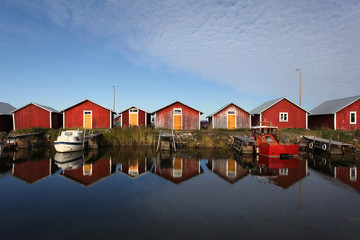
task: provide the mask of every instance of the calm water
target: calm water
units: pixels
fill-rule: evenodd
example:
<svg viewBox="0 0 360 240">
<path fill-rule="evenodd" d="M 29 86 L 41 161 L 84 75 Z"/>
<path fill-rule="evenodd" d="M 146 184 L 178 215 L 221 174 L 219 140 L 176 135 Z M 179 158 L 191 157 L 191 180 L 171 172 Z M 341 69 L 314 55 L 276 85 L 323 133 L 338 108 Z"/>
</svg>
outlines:
<svg viewBox="0 0 360 240">
<path fill-rule="evenodd" d="M 116 150 L 112 149 L 78 154 L 56 155 L 48 150 L 33 152 L 2 153 L 0 160 L 0 221 L 1 239 L 131 239 L 267 239 L 357 239 L 360 231 L 360 167 L 341 159 L 332 159 L 310 154 L 306 154 L 298 160 L 273 161 L 265 158 L 258 159 L 234 157 L 232 153 L 225 151 L 179 152 L 174 155 L 167 154 L 157 155 L 150 150 Z"/>
</svg>

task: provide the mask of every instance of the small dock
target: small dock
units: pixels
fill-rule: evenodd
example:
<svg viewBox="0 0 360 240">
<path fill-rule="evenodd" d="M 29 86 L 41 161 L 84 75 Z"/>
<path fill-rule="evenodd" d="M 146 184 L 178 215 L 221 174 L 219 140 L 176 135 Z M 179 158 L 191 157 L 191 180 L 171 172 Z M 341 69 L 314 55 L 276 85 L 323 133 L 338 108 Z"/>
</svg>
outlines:
<svg viewBox="0 0 360 240">
<path fill-rule="evenodd" d="M 45 145 L 44 144 L 39 137 L 45 134 L 43 133 L 25 133 L 27 134 L 11 135 L 7 136 L 8 141 L 12 141 L 16 142 L 16 147 L 19 148 L 35 148 L 41 146 Z"/>
<path fill-rule="evenodd" d="M 354 153 L 356 149 L 355 148 L 352 144 L 349 144 L 331 140 L 332 139 L 325 139 L 313 136 L 302 136 L 303 140 L 305 140 L 305 144 L 303 141 L 302 145 L 308 146 L 306 147 L 311 150 L 318 149 L 322 151 L 322 152 L 326 152 L 333 155 L 342 154 L 350 152 L 350 153 Z"/>
<path fill-rule="evenodd" d="M 256 141 L 255 140 L 253 137 L 243 136 L 234 136 L 233 139 L 232 148 L 237 152 L 243 154 L 254 154 L 255 150 Z"/>
<path fill-rule="evenodd" d="M 169 131 L 164 130 L 160 130 L 159 134 L 157 147 L 156 152 L 157 152 L 160 150 L 172 150 L 176 151 L 175 136 L 173 132 L 173 130 Z"/>
</svg>

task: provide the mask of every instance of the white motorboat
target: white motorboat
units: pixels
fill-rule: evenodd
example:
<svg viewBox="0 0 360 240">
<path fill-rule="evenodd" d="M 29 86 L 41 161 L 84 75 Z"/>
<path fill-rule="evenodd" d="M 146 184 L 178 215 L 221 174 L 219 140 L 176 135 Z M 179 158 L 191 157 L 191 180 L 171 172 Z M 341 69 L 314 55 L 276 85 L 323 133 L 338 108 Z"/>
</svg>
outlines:
<svg viewBox="0 0 360 240">
<path fill-rule="evenodd" d="M 84 156 L 82 151 L 76 151 L 78 152 L 60 153 L 59 152 L 55 154 L 54 159 L 55 164 L 60 168 L 64 170 L 71 170 L 78 169 L 83 163 Z"/>
<path fill-rule="evenodd" d="M 85 136 L 83 131 L 75 130 L 67 130 L 61 132 L 56 141 L 54 141 L 54 146 L 57 152 L 71 152 L 83 150 L 85 149 L 87 145 L 88 139 L 85 139 Z"/>
</svg>

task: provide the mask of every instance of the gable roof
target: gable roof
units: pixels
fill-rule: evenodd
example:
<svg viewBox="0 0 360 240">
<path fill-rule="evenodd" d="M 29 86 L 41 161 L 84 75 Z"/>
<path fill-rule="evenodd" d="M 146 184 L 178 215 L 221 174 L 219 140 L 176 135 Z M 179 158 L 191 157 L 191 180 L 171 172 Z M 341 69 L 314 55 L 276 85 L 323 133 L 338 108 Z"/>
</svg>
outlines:
<svg viewBox="0 0 360 240">
<path fill-rule="evenodd" d="M 250 110 L 250 114 L 259 114 L 263 112 L 269 108 L 276 104 L 282 100 L 286 100 L 293 104 L 299 108 L 309 113 L 310 112 L 304 109 L 298 105 L 294 103 L 288 99 L 284 97 L 283 97 L 281 98 L 280 98 L 268 101 L 262 104 L 251 111 Z"/>
<path fill-rule="evenodd" d="M 163 109 L 168 107 L 177 103 L 179 103 L 198 112 L 202 115 L 204 113 L 191 107 L 187 105 L 182 103 L 183 102 L 177 101 L 176 101 L 172 103 L 153 112 L 152 114 L 154 114 L 159 111 Z"/>
<path fill-rule="evenodd" d="M 14 111 L 16 108 L 13 106 L 9 104 L 4 102 L 0 102 L 0 115 L 11 115 L 12 111 Z"/>
<path fill-rule="evenodd" d="M 118 113 L 120 114 L 124 112 L 130 110 L 128 109 L 134 108 L 138 109 L 146 113 L 150 113 L 149 112 L 135 106 L 132 106 Z"/>
<path fill-rule="evenodd" d="M 228 104 L 224 106 L 218 110 L 206 117 L 208 118 L 213 116 L 224 109 L 231 105 L 233 105 L 238 108 L 239 108 L 245 112 L 251 115 L 250 113 L 237 105 L 231 102 L 231 103 Z"/>
<path fill-rule="evenodd" d="M 334 100 L 326 101 L 316 107 L 310 111 L 311 113 L 311 115 L 319 115 L 334 114 L 344 108 L 348 106 L 356 101 L 360 99 L 360 96 L 352 96 L 354 97 L 350 97 L 339 99 Z"/>
<path fill-rule="evenodd" d="M 111 109 L 107 108 L 92 101 L 88 99 L 86 99 L 82 101 L 75 104 L 60 111 L 61 112 L 63 112 L 69 109 L 74 107 L 75 106 L 80 104 L 86 101 L 88 101 L 101 107 L 110 111 L 114 113 L 117 113 L 115 112 Z"/>
<path fill-rule="evenodd" d="M 60 113 L 57 110 L 48 106 L 42 105 L 35 103 L 31 102 L 29 103 L 24 106 L 19 108 L 12 111 L 11 113 L 13 113 L 17 111 L 30 105 L 34 105 L 45 110 L 49 112 L 51 112 Z"/>
</svg>

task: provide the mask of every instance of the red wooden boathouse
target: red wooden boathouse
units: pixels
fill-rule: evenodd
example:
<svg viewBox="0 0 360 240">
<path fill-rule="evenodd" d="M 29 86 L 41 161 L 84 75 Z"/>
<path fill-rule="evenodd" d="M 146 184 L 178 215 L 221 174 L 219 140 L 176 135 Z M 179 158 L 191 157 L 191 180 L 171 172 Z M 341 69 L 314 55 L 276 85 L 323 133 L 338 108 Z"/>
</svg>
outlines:
<svg viewBox="0 0 360 240">
<path fill-rule="evenodd" d="M 334 100 L 327 101 L 319 105 L 310 111 L 311 113 L 309 116 L 309 128 L 314 129 L 324 127 L 332 129 L 338 129 L 348 131 L 358 129 L 360 129 L 360 123 L 359 119 L 360 115 L 360 96 L 351 97 Z"/>
<path fill-rule="evenodd" d="M 151 115 L 150 113 L 135 106 L 132 106 L 128 108 L 119 113 L 120 114 L 119 118 L 121 127 L 138 126 L 150 126 L 151 124 Z"/>
<path fill-rule="evenodd" d="M 207 117 L 209 122 L 209 128 L 222 128 L 231 129 L 246 128 L 250 128 L 251 126 L 251 114 L 233 103 L 231 103 L 227 105 L 218 110 Z"/>
<path fill-rule="evenodd" d="M 13 118 L 13 129 L 16 130 L 28 128 L 33 128 L 37 127 L 46 128 L 51 128 L 56 129 L 62 127 L 62 114 L 56 110 L 50 107 L 34 103 L 30 103 L 17 109 L 12 112 Z"/>
<path fill-rule="evenodd" d="M 308 129 L 308 111 L 304 109 L 284 97 L 266 102 L 254 109 L 250 112 L 253 116 L 251 121 L 252 126 L 256 126 L 260 121 L 271 121 L 273 125 L 279 128 L 301 128 Z"/>
<path fill-rule="evenodd" d="M 15 110 L 16 108 L 9 104 L 8 103 L 0 102 L 0 132 L 8 132 L 12 130 L 13 128 L 13 118 L 11 112 Z"/>
<path fill-rule="evenodd" d="M 213 172 L 223 179 L 231 184 L 233 184 L 249 174 L 249 170 L 245 169 L 237 162 L 233 158 L 229 158 L 227 159 L 209 159 L 207 165 L 208 168 Z"/>
<path fill-rule="evenodd" d="M 110 109 L 104 107 L 87 99 L 63 110 L 63 128 L 75 128 L 82 127 L 90 129 L 103 128 L 112 128 L 113 126 L 114 112 Z"/>
<path fill-rule="evenodd" d="M 203 113 L 178 101 L 175 102 L 160 109 L 152 113 L 155 117 L 155 128 L 164 128 L 178 130 L 196 130 L 200 129 L 200 115 Z"/>
</svg>

